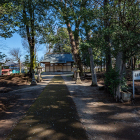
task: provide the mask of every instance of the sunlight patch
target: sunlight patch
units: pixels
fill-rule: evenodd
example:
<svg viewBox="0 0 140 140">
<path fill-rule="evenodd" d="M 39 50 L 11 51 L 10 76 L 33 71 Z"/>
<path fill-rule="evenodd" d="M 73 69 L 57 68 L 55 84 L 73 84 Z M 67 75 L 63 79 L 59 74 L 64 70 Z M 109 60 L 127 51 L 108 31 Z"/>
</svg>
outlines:
<svg viewBox="0 0 140 140">
<path fill-rule="evenodd" d="M 53 130 L 43 130 L 45 131 L 37 135 L 40 137 L 45 137 L 46 135 L 50 136 L 48 135 L 52 135 L 56 132 Z"/>
<path fill-rule="evenodd" d="M 55 109 L 60 107 L 56 105 L 50 105 L 51 108 L 55 108 Z"/>
<path fill-rule="evenodd" d="M 44 131 L 44 128 L 34 128 L 30 130 L 29 133 L 30 134 L 38 133 Z"/>
<path fill-rule="evenodd" d="M 116 119 L 123 120 L 121 119 L 125 120 L 123 119 L 129 119 L 135 116 L 132 116 L 135 114 L 131 114 L 127 112 L 124 113 L 116 113 L 116 114 L 109 117 L 111 119 Z"/>
<path fill-rule="evenodd" d="M 80 129 L 81 127 L 80 123 L 79 122 L 75 122 L 71 124 L 70 125 L 70 126 L 76 128 Z"/>
<path fill-rule="evenodd" d="M 116 132 L 116 130 L 113 126 L 106 124 L 102 124 L 100 125 L 87 125 L 87 129 L 90 129 L 95 131 L 104 132 L 110 132 L 108 133 L 112 132 Z"/>
</svg>

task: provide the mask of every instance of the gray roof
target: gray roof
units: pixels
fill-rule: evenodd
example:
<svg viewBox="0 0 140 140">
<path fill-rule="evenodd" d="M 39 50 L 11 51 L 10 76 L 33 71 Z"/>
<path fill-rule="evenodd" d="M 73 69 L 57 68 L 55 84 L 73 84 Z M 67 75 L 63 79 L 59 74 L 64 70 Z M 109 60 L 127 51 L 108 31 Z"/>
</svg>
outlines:
<svg viewBox="0 0 140 140">
<path fill-rule="evenodd" d="M 44 62 L 57 63 L 61 63 L 74 62 L 73 58 L 72 60 L 72 55 L 70 53 L 64 54 L 58 54 L 48 53 L 50 54 L 45 54 L 44 56 L 44 60 L 40 62 Z"/>
<path fill-rule="evenodd" d="M 14 67 L 18 66 L 18 64 L 11 61 L 9 61 L 5 63 L 4 66 L 10 66 Z"/>
</svg>

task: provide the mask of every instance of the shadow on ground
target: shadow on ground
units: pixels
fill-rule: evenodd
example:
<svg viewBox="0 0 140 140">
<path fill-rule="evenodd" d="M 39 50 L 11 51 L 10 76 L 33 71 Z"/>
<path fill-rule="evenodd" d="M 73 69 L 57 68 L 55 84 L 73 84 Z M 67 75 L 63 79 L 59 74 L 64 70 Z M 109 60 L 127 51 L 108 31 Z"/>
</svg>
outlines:
<svg viewBox="0 0 140 140">
<path fill-rule="evenodd" d="M 110 96 L 102 90 L 101 92 L 97 87 L 90 87 L 89 85 L 85 85 L 81 84 L 82 85 L 76 85 L 74 81 L 72 83 L 72 79 L 69 78 L 71 77 L 63 77 L 65 80 L 72 98 L 76 104 L 78 112 L 78 113 L 90 139 L 91 140 L 95 139 L 98 140 L 139 140 L 140 138 L 140 101 L 139 99 L 140 95 L 136 95 L 136 98 L 134 104 L 131 104 L 131 102 L 119 103 L 115 102 L 115 100 Z"/>
<path fill-rule="evenodd" d="M 75 105 L 69 94 L 68 90 L 61 76 L 55 76 L 49 84 L 37 99 L 33 105 L 31 107 L 24 118 L 22 119 L 12 132 L 7 139 L 8 140 L 10 139 L 15 140 L 28 140 L 26 139 L 35 140 L 87 140 L 87 136 L 85 131 L 79 120 L 79 118 L 76 110 Z"/>
</svg>

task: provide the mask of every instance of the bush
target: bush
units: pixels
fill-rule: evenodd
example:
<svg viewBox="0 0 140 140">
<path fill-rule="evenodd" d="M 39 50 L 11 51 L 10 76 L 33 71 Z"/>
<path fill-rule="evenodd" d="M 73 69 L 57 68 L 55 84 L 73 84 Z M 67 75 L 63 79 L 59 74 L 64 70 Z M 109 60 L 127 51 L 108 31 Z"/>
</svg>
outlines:
<svg viewBox="0 0 140 140">
<path fill-rule="evenodd" d="M 116 94 L 116 89 L 117 87 L 120 83 L 121 82 L 119 78 L 120 74 L 119 76 L 119 72 L 116 72 L 115 68 L 111 68 L 110 67 L 109 72 L 108 71 L 105 75 L 105 84 L 107 88 L 109 93 L 114 95 L 115 92 Z"/>
<path fill-rule="evenodd" d="M 125 92 L 128 90 L 128 87 L 126 78 L 122 77 L 124 78 L 121 80 L 121 90 Z"/>
</svg>

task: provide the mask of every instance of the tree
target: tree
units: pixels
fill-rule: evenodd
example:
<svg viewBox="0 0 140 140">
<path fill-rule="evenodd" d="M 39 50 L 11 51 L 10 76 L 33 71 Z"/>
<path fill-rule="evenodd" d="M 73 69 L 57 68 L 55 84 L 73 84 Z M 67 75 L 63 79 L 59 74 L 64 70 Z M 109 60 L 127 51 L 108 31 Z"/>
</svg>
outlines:
<svg viewBox="0 0 140 140">
<path fill-rule="evenodd" d="M 37 37 L 37 32 L 39 32 L 41 28 L 41 24 L 45 21 L 47 17 L 46 15 L 46 11 L 43 7 L 42 5 L 42 1 L 40 0 L 12 0 L 14 7 L 18 7 L 16 8 L 16 12 L 18 13 L 18 15 L 15 20 L 18 24 L 19 29 L 18 32 L 21 36 L 23 38 L 27 38 L 29 47 L 30 49 L 30 75 L 31 77 L 31 73 L 34 71 L 35 65 L 35 43 L 36 45 L 38 41 L 36 37 Z"/>
<path fill-rule="evenodd" d="M 80 43 L 80 51 L 81 55 L 79 56 L 81 56 L 81 60 L 84 66 L 85 65 L 87 67 L 91 66 L 90 65 L 90 59 L 87 45 L 85 40 L 82 40 Z"/>
<path fill-rule="evenodd" d="M 111 61 L 111 49 L 110 36 L 109 32 L 106 32 L 104 35 L 105 43 L 105 47 L 106 61 L 106 70 L 108 73 L 111 66 L 112 68 Z M 111 25 L 109 18 L 109 13 L 108 15 L 109 9 L 108 11 L 109 6 L 108 8 L 109 2 L 109 0 L 104 0 L 104 27 L 107 31 L 110 27 L 110 23 Z"/>
<path fill-rule="evenodd" d="M 93 6 L 90 5 L 92 5 L 92 1 L 85 0 L 84 2 L 84 6 L 81 12 L 84 13 L 80 16 L 82 17 L 81 19 L 83 20 L 82 25 L 84 38 L 85 42 L 84 42 L 85 44 L 83 45 L 85 50 L 87 51 L 83 53 L 88 55 L 85 57 L 89 58 L 87 57 L 90 57 L 90 64 L 92 79 L 92 84 L 90 85 L 95 86 L 97 86 L 97 83 L 96 74 L 94 70 L 94 66 L 95 68 L 94 64 L 93 51 L 92 52 L 93 47 L 91 41 L 91 30 L 94 30 L 95 26 L 94 17 L 92 14 L 93 14 Z M 88 52 L 89 54 L 89 55 L 87 54 Z M 88 18 L 87 16 L 88 14 Z M 89 59 L 85 59 L 87 60 Z"/>
<path fill-rule="evenodd" d="M 117 42 L 119 47 L 117 48 L 118 52 L 117 57 L 118 55 L 116 62 L 117 65 L 116 70 L 119 71 L 120 76 L 120 80 L 122 80 L 124 76 L 125 70 L 126 69 L 125 66 L 126 61 L 131 58 L 131 57 L 136 55 L 139 51 L 140 47 L 139 45 L 140 41 L 139 42 L 140 35 L 138 30 L 140 23 L 139 25 L 140 20 L 139 19 L 140 17 L 139 12 L 140 10 L 138 4 L 137 6 L 138 2 L 136 1 L 131 2 L 129 1 L 119 1 L 118 3 L 118 7 L 115 8 L 118 10 L 118 15 L 119 19 L 118 24 L 120 26 L 115 29 L 119 28 L 119 30 L 117 30 L 117 34 L 116 38 L 118 38 L 118 41 L 114 40 L 114 43 Z M 117 88 L 116 97 L 116 98 L 120 99 L 120 93 L 121 85 L 119 84 Z M 121 58 L 121 61 L 118 60 Z M 130 14 L 131 16 L 128 15 Z"/>
<path fill-rule="evenodd" d="M 29 59 L 30 56 L 29 55 L 25 55 L 25 61 L 23 63 L 26 68 L 27 68 L 27 73 L 30 68 L 30 57 Z"/>
<path fill-rule="evenodd" d="M 0 53 L 0 74 L 1 76 L 1 71 L 2 67 L 1 67 L 3 63 L 2 61 L 5 56 L 6 58 L 6 55 L 4 53 L 3 55 L 1 51 Z"/>
<path fill-rule="evenodd" d="M 47 24 L 45 27 L 42 27 L 42 30 L 40 34 L 38 35 L 41 35 L 40 39 L 40 43 L 43 44 L 45 43 L 46 44 L 47 52 L 50 52 L 52 50 L 55 54 L 55 52 L 66 53 L 64 52 L 69 53 L 71 52 L 71 50 L 69 36 L 67 29 L 68 28 L 61 27 L 57 29 L 57 32 L 53 31 L 52 26 L 51 28 L 49 24 L 47 28 L 46 29 Z"/>
<path fill-rule="evenodd" d="M 57 33 L 54 37 L 54 43 L 53 52 L 68 53 L 72 52 L 71 51 L 70 43 L 69 36 L 68 32 L 66 28 L 58 28 Z"/>
<path fill-rule="evenodd" d="M 71 49 L 74 59 L 75 62 L 79 68 L 82 73 L 83 71 L 82 62 L 81 62 L 79 46 L 79 37 L 80 29 L 80 25 L 82 21 L 81 19 L 82 9 L 83 9 L 85 4 L 85 0 L 79 1 L 73 0 L 69 1 L 65 0 L 66 1 L 58 0 L 50 0 L 52 1 L 47 1 L 47 3 L 46 4 L 50 6 L 52 8 L 54 8 L 54 12 L 60 13 L 58 14 L 57 14 L 60 20 L 64 22 L 67 27 L 67 28 L 69 35 L 71 47 Z"/>
<path fill-rule="evenodd" d="M 16 15 L 16 14 L 13 16 L 11 16 L 14 11 L 13 4 L 9 1 L 1 0 L 0 3 L 0 37 L 6 38 L 10 38 L 15 31 L 15 27 L 16 23 L 14 22 L 14 18 Z M 0 54 L 0 61 L 2 61 L 5 56 L 6 58 L 6 56 L 4 53 L 3 55 L 1 51 Z M 1 68 L 1 63 L 0 65 L 0 70 Z M 0 72 L 1 74 L 1 69 Z"/>
<path fill-rule="evenodd" d="M 14 22 L 14 20 L 17 15 L 15 11 L 15 7 L 14 7 L 12 2 L 5 0 L 1 0 L 0 5 L 0 37 L 8 38 L 12 36 L 12 35 L 15 31 L 16 22 Z"/>
<path fill-rule="evenodd" d="M 6 58 L 6 55 L 4 53 L 3 55 L 1 51 L 0 54 L 0 61 L 2 61 L 5 56 Z"/>
<path fill-rule="evenodd" d="M 21 74 L 21 53 L 20 48 L 14 48 L 10 50 L 9 54 L 12 56 L 13 56 L 14 60 L 16 60 L 17 61 L 19 65 L 20 72 Z"/>
<path fill-rule="evenodd" d="M 34 47 L 34 51 L 35 65 L 36 68 L 38 61 L 37 58 L 38 60 L 37 56 L 37 52 L 40 48 L 39 49 L 40 46 L 38 42 L 37 45 L 36 43 Z M 26 38 L 23 38 L 22 42 L 23 48 L 27 50 L 28 53 L 30 53 L 30 47 Z M 28 55 L 24 56 L 27 58 Z M 28 58 L 30 58 L 29 56 Z M 30 66 L 30 65 L 29 64 L 29 66 Z M 30 69 L 29 68 L 29 70 L 30 70 Z"/>
<path fill-rule="evenodd" d="M 124 0 L 120 1 L 116 0 L 114 1 L 104 0 L 104 4 L 103 2 L 98 9 L 97 7 L 97 17 L 95 18 L 98 18 L 97 23 L 98 23 L 98 27 L 95 33 L 97 37 L 94 40 L 94 44 L 98 43 L 98 45 L 102 44 L 101 49 L 105 53 L 106 59 L 107 68 L 111 63 L 111 57 L 117 58 L 116 59 L 116 67 L 117 65 L 116 71 L 119 71 L 120 77 L 119 76 L 120 82 L 124 76 L 125 70 L 125 63 L 133 56 L 137 55 L 139 52 L 139 43 L 140 33 L 139 35 L 140 20 L 139 13 L 140 9 L 138 5 L 138 1 L 128 1 Z M 119 89 L 117 93 L 117 98 L 120 98 L 120 93 Z M 107 72 L 109 72 L 108 69 Z"/>
</svg>

